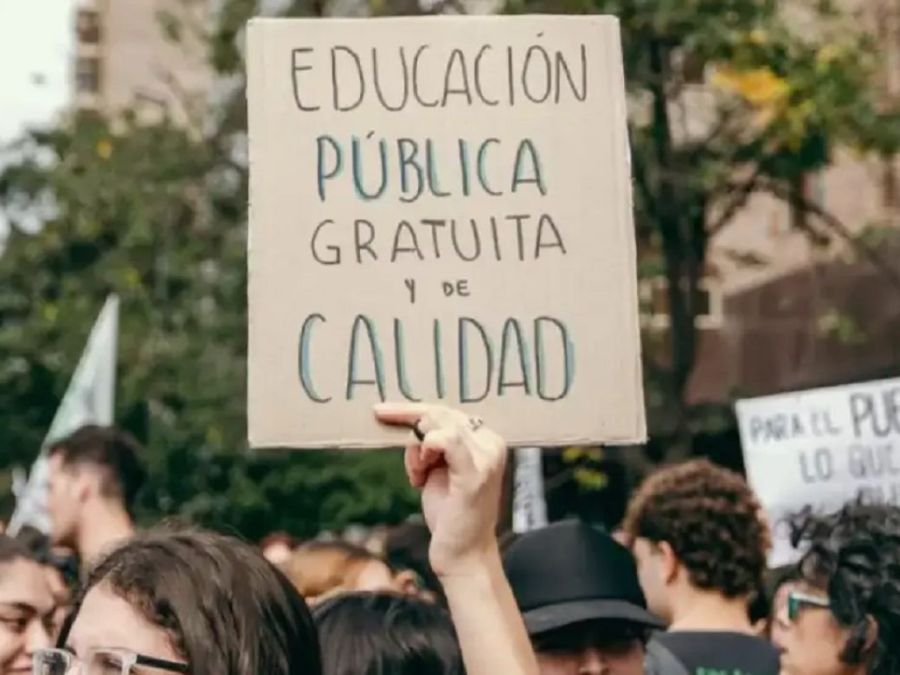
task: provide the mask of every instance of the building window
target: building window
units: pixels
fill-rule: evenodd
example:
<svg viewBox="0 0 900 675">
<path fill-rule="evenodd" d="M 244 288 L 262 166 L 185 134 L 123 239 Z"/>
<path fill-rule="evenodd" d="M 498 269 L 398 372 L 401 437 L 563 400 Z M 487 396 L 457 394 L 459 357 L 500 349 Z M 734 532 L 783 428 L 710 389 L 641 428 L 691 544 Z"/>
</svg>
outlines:
<svg viewBox="0 0 900 675">
<path fill-rule="evenodd" d="M 667 283 L 664 278 L 659 277 L 640 281 L 640 292 L 642 323 L 644 327 L 656 330 L 666 330 L 670 323 Z M 721 328 L 723 321 L 723 300 L 721 290 L 713 280 L 707 278 L 700 280 L 695 298 L 696 326 L 700 329 L 712 329 Z"/>
<path fill-rule="evenodd" d="M 99 93 L 100 85 L 100 59 L 96 57 L 78 57 L 76 65 L 76 89 L 79 94 L 95 94 Z"/>
<path fill-rule="evenodd" d="M 101 30 L 100 15 L 96 10 L 90 9 L 79 9 L 77 16 L 77 33 L 79 42 L 86 44 L 98 44 L 101 40 Z"/>
</svg>

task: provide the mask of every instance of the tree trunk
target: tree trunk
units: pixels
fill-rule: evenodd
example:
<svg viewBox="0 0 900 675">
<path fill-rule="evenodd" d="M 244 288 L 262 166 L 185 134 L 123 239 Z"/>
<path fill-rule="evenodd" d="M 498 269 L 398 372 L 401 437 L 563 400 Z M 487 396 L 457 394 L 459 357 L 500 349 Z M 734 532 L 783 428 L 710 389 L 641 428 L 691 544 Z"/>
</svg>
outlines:
<svg viewBox="0 0 900 675">
<path fill-rule="evenodd" d="M 653 99 L 653 139 L 658 174 L 656 218 L 661 237 L 666 269 L 667 293 L 670 323 L 669 336 L 671 355 L 671 394 L 676 410 L 676 454 L 685 454 L 689 449 L 685 392 L 695 362 L 696 338 L 694 322 L 699 274 L 698 258 L 695 253 L 691 204 L 680 196 L 674 181 L 678 174 L 671 133 L 666 86 L 669 63 L 669 49 L 658 40 L 650 45 L 650 61 L 653 77 L 651 88 Z"/>
</svg>

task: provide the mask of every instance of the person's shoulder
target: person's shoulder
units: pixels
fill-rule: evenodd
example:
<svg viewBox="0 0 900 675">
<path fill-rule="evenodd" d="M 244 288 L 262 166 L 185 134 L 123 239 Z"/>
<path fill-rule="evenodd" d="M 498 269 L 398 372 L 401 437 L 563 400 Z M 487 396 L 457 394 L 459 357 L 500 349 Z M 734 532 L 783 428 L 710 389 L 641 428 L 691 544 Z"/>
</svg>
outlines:
<svg viewBox="0 0 900 675">
<path fill-rule="evenodd" d="M 727 661 L 738 667 L 741 671 L 755 675 L 766 675 L 779 672 L 780 663 L 779 653 L 775 647 L 765 639 L 744 633 L 720 631 L 672 631 L 655 635 L 653 639 L 683 662 L 690 665 L 696 662 L 723 663 Z"/>
</svg>

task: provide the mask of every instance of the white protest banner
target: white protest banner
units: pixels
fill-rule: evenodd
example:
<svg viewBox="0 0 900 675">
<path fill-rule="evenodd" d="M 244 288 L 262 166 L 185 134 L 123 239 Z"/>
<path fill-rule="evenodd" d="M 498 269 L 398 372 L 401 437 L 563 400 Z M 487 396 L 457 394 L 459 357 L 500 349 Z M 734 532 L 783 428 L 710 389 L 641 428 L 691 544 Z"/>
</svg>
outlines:
<svg viewBox="0 0 900 675">
<path fill-rule="evenodd" d="M 513 531 L 518 534 L 538 529 L 547 525 L 547 509 L 544 488 L 542 450 L 536 447 L 522 447 L 515 450 L 513 505 Z"/>
<path fill-rule="evenodd" d="M 821 389 L 740 401 L 736 405 L 745 462 L 750 484 L 758 495 L 774 529 L 775 541 L 769 564 L 775 566 L 791 563 L 798 555 L 789 542 L 791 517 L 809 505 L 816 512 L 835 511 L 848 501 L 860 497 L 872 501 L 900 502 L 900 379 Z"/>
<path fill-rule="evenodd" d="M 375 447 L 402 443 L 409 434 L 376 425 L 370 406 L 381 399 L 438 402 L 479 413 L 513 445 L 561 445 L 640 441 L 645 437 L 624 81 L 618 22 L 615 18 L 541 16 L 307 20 L 255 19 L 247 31 L 250 176 L 248 417 L 253 446 Z"/>
<path fill-rule="evenodd" d="M 38 457 L 32 467 L 26 482 L 16 486 L 16 507 L 9 524 L 9 532 L 14 535 L 25 525 L 30 525 L 48 534 L 50 525 L 46 507 L 48 469 L 45 451 L 47 445 L 75 431 L 83 425 L 91 423 L 103 425 L 112 425 L 114 412 L 118 327 L 119 298 L 111 294 L 107 299 L 91 331 L 72 378 L 54 417 Z"/>
</svg>

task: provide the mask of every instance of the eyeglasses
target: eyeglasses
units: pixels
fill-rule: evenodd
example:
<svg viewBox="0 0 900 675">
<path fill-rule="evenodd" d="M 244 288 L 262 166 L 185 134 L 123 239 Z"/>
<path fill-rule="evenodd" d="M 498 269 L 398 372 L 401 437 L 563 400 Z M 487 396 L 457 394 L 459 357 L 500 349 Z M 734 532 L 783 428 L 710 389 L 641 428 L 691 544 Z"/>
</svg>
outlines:
<svg viewBox="0 0 900 675">
<path fill-rule="evenodd" d="M 800 611 L 806 607 L 811 607 L 823 609 L 830 609 L 830 602 L 827 598 L 823 598 L 794 591 L 788 594 L 787 601 L 787 612 L 789 621 L 793 622 L 799 617 Z"/>
<path fill-rule="evenodd" d="M 83 659 L 69 651 L 61 649 L 44 649 L 36 651 L 33 661 L 33 675 L 131 675 L 135 665 L 177 673 L 189 673 L 188 664 L 174 662 L 147 656 L 123 649 L 101 649 L 89 651 Z"/>
</svg>

